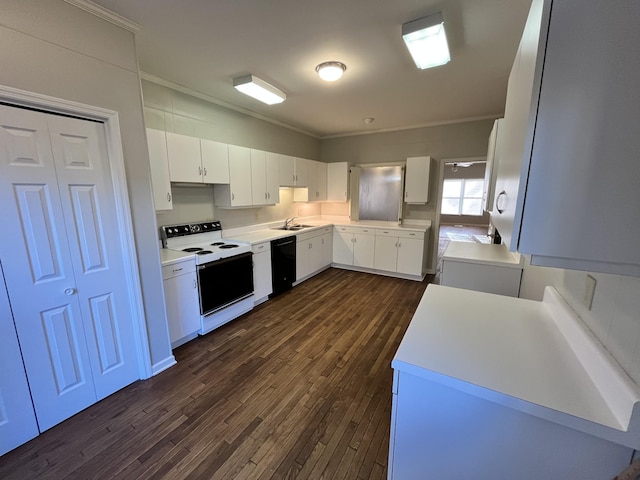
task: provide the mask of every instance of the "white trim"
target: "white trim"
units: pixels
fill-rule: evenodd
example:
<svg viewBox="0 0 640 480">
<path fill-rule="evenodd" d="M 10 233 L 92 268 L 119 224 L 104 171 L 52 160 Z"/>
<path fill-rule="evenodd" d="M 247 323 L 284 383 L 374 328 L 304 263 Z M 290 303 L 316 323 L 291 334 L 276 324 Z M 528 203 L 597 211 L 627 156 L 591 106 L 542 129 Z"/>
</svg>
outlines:
<svg viewBox="0 0 640 480">
<path fill-rule="evenodd" d="M 89 0 L 63 0 L 68 3 L 75 6 L 96 16 L 133 33 L 139 31 L 142 27 L 138 24 Z"/>
<path fill-rule="evenodd" d="M 304 130 L 280 121 L 268 117 L 244 108 L 240 107 L 198 91 L 191 88 L 145 72 L 140 71 L 140 79 L 175 90 L 180 92 L 220 106 L 282 127 L 317 139 L 321 138 L 316 135 Z"/>
<path fill-rule="evenodd" d="M 152 373 L 148 338 L 145 320 L 145 313 L 143 305 L 139 271 L 132 225 L 131 211 L 127 188 L 118 113 L 110 110 L 0 85 L 0 101 L 18 106 L 29 107 L 52 112 L 67 114 L 103 122 L 105 126 L 105 134 L 110 167 L 113 180 L 114 196 L 116 204 L 116 217 L 119 229 L 124 263 L 130 267 L 126 276 L 127 288 L 129 292 L 130 308 L 131 317 L 134 321 L 135 342 L 137 347 L 138 365 L 140 378 L 149 378 Z"/>
<path fill-rule="evenodd" d="M 151 370 L 151 375 L 154 376 L 158 374 L 171 367 L 177 363 L 174 356 L 170 354 L 170 356 L 152 365 Z"/>
</svg>

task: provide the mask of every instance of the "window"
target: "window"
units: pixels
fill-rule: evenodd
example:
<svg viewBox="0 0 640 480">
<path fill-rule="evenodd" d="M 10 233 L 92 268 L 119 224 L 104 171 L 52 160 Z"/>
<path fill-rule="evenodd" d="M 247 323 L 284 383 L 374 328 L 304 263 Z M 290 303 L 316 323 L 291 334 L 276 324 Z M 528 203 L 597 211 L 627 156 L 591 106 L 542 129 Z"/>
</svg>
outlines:
<svg viewBox="0 0 640 480">
<path fill-rule="evenodd" d="M 441 214 L 450 215 L 473 215 L 478 216 L 482 215 L 482 199 L 484 184 L 484 179 L 444 179 Z"/>
</svg>

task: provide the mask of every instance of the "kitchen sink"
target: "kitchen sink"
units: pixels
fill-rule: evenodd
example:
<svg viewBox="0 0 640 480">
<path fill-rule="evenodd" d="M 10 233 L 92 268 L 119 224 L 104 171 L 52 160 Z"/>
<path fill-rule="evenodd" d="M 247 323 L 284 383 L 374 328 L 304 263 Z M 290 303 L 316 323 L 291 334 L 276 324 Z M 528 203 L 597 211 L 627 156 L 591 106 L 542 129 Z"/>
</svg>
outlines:
<svg viewBox="0 0 640 480">
<path fill-rule="evenodd" d="M 276 230 L 297 231 L 306 228 L 310 228 L 314 226 L 308 225 L 304 225 L 298 224 L 296 225 L 290 225 L 281 227 L 277 227 L 275 228 Z"/>
</svg>

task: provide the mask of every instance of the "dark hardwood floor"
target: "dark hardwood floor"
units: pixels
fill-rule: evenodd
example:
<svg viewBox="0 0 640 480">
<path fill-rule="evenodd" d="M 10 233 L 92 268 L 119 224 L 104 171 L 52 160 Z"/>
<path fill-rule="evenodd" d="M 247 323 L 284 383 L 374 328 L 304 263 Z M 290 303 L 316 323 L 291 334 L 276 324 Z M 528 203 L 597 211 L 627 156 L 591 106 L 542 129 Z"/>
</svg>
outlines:
<svg viewBox="0 0 640 480">
<path fill-rule="evenodd" d="M 427 284 L 331 268 L 204 337 L 199 338 L 173 351 L 179 364 L 148 380 L 136 382 L 0 458 L 0 478 L 5 479 L 283 479 L 386 479 L 391 402 L 392 371 L 389 365 Z"/>
</svg>

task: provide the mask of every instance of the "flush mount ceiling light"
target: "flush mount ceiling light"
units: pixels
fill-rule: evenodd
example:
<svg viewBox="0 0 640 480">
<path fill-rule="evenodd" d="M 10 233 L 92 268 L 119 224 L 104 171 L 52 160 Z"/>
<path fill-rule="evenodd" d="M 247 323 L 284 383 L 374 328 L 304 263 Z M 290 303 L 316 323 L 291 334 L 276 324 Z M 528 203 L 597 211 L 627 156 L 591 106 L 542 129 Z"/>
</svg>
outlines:
<svg viewBox="0 0 640 480">
<path fill-rule="evenodd" d="M 437 13 L 432 15 L 411 21 L 402 25 L 402 36 L 417 67 L 423 69 L 434 67 L 448 63 L 450 60 L 450 56 L 444 26 L 442 13 Z"/>
<path fill-rule="evenodd" d="M 248 74 L 234 79 L 233 83 L 235 88 L 241 92 L 267 104 L 271 105 L 283 102 L 286 98 L 286 94 L 277 88 L 252 74 Z"/>
<path fill-rule="evenodd" d="M 316 66 L 316 71 L 321 78 L 326 81 L 332 82 L 337 80 L 341 78 L 347 67 L 343 63 L 335 61 L 328 62 L 324 62 Z"/>
</svg>

